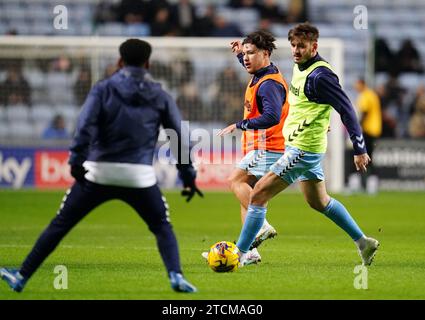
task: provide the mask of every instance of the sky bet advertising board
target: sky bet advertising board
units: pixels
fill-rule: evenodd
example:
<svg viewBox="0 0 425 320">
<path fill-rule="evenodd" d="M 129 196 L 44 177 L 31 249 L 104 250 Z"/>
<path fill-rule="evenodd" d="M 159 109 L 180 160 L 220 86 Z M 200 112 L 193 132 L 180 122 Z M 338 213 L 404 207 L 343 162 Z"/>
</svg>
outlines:
<svg viewBox="0 0 425 320">
<path fill-rule="evenodd" d="M 0 147 L 0 187 L 17 189 L 25 187 L 50 188 L 65 188 L 71 184 L 73 180 L 69 173 L 69 167 L 67 163 L 68 157 L 68 152 L 63 150 L 24 148 L 8 148 Z"/>
<path fill-rule="evenodd" d="M 69 153 L 67 149 L 48 149 L 38 148 L 4 147 L 0 146 L 0 188 L 11 188 L 15 189 L 26 188 L 49 189 L 64 189 L 70 186 L 74 181 L 70 173 L 68 162 Z M 205 154 L 201 157 L 195 156 L 196 159 L 194 163 L 198 171 L 197 178 L 197 183 L 200 188 L 207 189 L 227 189 L 227 177 L 234 168 L 234 158 L 239 156 L 231 152 L 220 155 Z M 181 184 L 175 166 L 159 160 L 157 155 L 154 161 L 154 165 L 159 187 L 167 189 L 180 188 Z M 218 156 L 226 158 L 227 161 L 211 161 Z"/>
</svg>

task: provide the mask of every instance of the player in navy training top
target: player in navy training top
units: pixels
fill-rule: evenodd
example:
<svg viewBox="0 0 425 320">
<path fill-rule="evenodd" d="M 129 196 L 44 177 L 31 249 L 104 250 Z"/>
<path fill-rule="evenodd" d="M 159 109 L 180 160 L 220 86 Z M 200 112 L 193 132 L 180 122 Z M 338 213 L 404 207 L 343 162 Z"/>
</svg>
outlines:
<svg viewBox="0 0 425 320">
<path fill-rule="evenodd" d="M 196 194 L 203 195 L 195 185 L 196 173 L 188 156 L 190 147 L 181 139 L 187 134 L 181 126 L 181 115 L 171 96 L 163 90 L 159 84 L 153 81 L 147 70 L 152 49 L 149 43 L 136 39 L 129 39 L 120 45 L 119 70 L 109 78 L 99 82 L 90 91 L 80 113 L 76 131 L 70 150 L 71 174 L 76 181 L 66 195 L 56 216 L 40 236 L 35 245 L 19 269 L 0 269 L 0 275 L 14 291 L 21 292 L 28 280 L 69 231 L 91 211 L 102 203 L 112 199 L 119 199 L 130 205 L 148 225 L 150 231 L 155 235 L 159 251 L 168 273 L 172 288 L 179 292 L 196 292 L 196 288 L 183 277 L 179 257 L 177 242 L 169 220 L 168 207 L 158 186 L 152 164 L 160 127 L 174 130 L 179 138 L 179 142 L 171 146 L 178 161 L 177 168 L 185 188 L 182 193 L 189 200 Z"/>
</svg>

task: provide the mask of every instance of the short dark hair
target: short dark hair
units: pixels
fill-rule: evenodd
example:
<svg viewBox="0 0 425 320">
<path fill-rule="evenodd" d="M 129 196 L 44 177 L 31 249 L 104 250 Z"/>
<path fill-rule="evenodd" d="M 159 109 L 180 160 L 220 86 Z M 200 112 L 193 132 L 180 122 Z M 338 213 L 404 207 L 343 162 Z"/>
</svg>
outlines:
<svg viewBox="0 0 425 320">
<path fill-rule="evenodd" d="M 144 65 L 149 59 L 152 51 L 151 45 L 147 42 L 142 40 L 136 39 L 128 39 L 120 45 L 119 50 L 120 55 L 125 65 L 135 66 L 139 67 Z"/>
<path fill-rule="evenodd" d="M 306 22 L 297 25 L 293 28 L 289 30 L 288 35 L 288 41 L 292 41 L 293 37 L 301 38 L 314 42 L 318 40 L 319 36 L 319 30 L 314 26 L 308 22 Z"/>
<path fill-rule="evenodd" d="M 276 41 L 275 37 L 269 32 L 268 31 L 260 30 L 261 31 L 256 31 L 251 33 L 243 40 L 242 45 L 246 44 L 247 43 L 253 44 L 258 48 L 263 50 L 267 50 L 271 56 L 273 49 L 276 49 L 276 44 L 275 46 L 274 41 Z"/>
</svg>

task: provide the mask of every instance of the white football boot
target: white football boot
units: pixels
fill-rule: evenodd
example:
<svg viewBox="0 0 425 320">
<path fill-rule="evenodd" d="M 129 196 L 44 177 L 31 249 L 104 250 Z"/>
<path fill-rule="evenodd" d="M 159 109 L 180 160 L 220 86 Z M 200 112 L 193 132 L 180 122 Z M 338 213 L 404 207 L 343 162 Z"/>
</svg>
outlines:
<svg viewBox="0 0 425 320">
<path fill-rule="evenodd" d="M 251 248 L 256 248 L 260 246 L 265 240 L 273 238 L 277 235 L 277 232 L 275 228 L 269 224 L 268 223 L 263 225 L 257 234 L 255 239 L 251 246 Z"/>
<path fill-rule="evenodd" d="M 206 252 L 202 252 L 201 255 L 205 260 L 208 260 L 208 256 L 209 252 L 207 250 Z"/>
<path fill-rule="evenodd" d="M 380 244 L 377 240 L 369 237 L 365 237 L 365 238 L 362 242 L 358 247 L 358 251 L 363 263 L 363 265 L 368 266 L 372 263 L 377 250 Z"/>
<path fill-rule="evenodd" d="M 239 267 L 243 267 L 247 265 L 254 264 L 258 264 L 256 263 L 261 262 L 261 257 L 257 249 L 255 248 L 251 250 L 249 250 L 246 254 L 242 254 L 240 258 Z"/>
</svg>

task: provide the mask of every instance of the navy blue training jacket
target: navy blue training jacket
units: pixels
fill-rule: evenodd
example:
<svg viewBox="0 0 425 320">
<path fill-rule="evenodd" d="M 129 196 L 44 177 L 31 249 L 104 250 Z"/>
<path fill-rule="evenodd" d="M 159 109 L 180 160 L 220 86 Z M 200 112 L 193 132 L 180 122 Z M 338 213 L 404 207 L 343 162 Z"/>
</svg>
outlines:
<svg viewBox="0 0 425 320">
<path fill-rule="evenodd" d="M 149 73 L 143 68 L 126 66 L 107 79 L 100 81 L 93 87 L 88 95 L 80 113 L 74 138 L 70 148 L 70 155 L 69 164 L 74 165 L 80 165 L 86 160 L 101 162 L 115 162 L 152 165 L 156 145 L 159 133 L 160 125 L 167 129 L 174 129 L 178 136 L 180 142 L 182 136 L 181 121 L 181 115 L 176 104 L 170 95 L 162 89 L 160 84 L 153 81 Z M 176 147 L 171 144 L 172 149 Z"/>
</svg>

